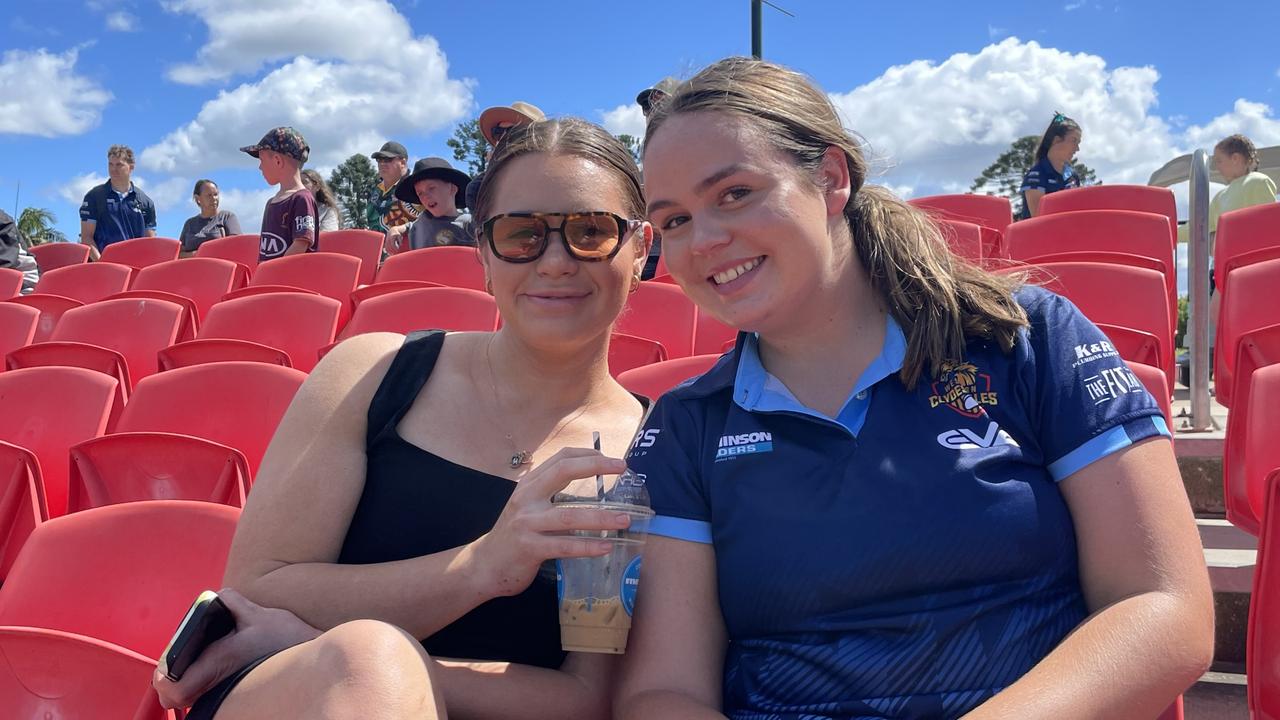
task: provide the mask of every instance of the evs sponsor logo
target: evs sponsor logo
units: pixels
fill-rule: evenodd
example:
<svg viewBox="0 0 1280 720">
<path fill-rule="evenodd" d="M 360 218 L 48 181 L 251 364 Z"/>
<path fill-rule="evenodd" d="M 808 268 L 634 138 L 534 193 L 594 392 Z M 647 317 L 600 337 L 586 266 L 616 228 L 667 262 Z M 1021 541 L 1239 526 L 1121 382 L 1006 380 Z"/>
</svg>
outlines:
<svg viewBox="0 0 1280 720">
<path fill-rule="evenodd" d="M 1140 381 L 1127 366 L 1123 365 L 1119 367 L 1104 369 L 1097 374 L 1084 379 L 1084 386 L 1088 396 L 1096 405 L 1111 401 L 1126 394 L 1139 393 L 1145 392 L 1145 388 Z"/>
<path fill-rule="evenodd" d="M 933 394 L 929 398 L 930 407 L 934 408 L 943 405 L 966 417 L 973 418 L 982 417 L 985 413 L 983 406 L 994 406 L 998 404 L 998 393 L 991 390 L 991 379 L 988 374 L 979 372 L 976 366 L 969 362 L 955 363 L 947 362 L 940 365 L 937 382 L 932 383 Z"/>
<path fill-rule="evenodd" d="M 750 433 L 722 436 L 719 441 L 715 461 L 718 462 L 742 455 L 771 452 L 773 448 L 772 435 L 768 432 L 754 432 Z"/>
<path fill-rule="evenodd" d="M 1099 341 L 1101 342 L 1078 345 L 1074 347 L 1075 360 L 1072 366 L 1073 368 L 1107 358 L 1116 357 L 1119 355 L 1112 344 L 1106 341 Z"/>
<path fill-rule="evenodd" d="M 980 435 L 966 428 L 945 431 L 937 436 L 937 441 L 942 447 L 951 449 L 964 450 L 991 448 L 1000 445 L 1005 445 L 1016 447 L 1021 447 L 1009 434 L 999 427 L 996 422 L 991 421 L 984 434 Z"/>
</svg>

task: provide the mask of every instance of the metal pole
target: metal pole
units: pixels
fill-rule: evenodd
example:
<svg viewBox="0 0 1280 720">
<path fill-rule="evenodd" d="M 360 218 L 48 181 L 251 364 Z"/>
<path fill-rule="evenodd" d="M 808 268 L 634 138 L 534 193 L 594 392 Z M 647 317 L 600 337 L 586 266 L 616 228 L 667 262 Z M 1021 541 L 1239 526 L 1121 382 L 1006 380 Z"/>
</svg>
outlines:
<svg viewBox="0 0 1280 720">
<path fill-rule="evenodd" d="M 1190 295 L 1191 352 L 1190 381 L 1191 431 L 1205 431 L 1212 429 L 1209 390 L 1210 363 L 1209 252 L 1208 212 L 1209 208 L 1209 178 L 1208 155 L 1203 149 L 1197 149 L 1191 159 L 1188 265 L 1188 287 Z"/>
<path fill-rule="evenodd" d="M 751 20 L 752 24 L 752 56 L 757 59 L 762 59 L 762 0 L 752 0 Z"/>
</svg>

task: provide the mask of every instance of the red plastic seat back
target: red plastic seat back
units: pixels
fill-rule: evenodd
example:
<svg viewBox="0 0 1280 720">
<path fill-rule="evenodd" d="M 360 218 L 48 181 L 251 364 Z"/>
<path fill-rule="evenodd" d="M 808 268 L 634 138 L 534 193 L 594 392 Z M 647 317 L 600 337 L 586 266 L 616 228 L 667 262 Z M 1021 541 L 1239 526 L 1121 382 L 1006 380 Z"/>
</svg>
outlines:
<svg viewBox="0 0 1280 720">
<path fill-rule="evenodd" d="M 495 329 L 498 313 L 494 299 L 486 293 L 462 288 L 441 287 L 407 290 L 370 298 L 361 303 L 337 339 L 341 340 L 360 334 L 374 332 L 389 332 L 404 333 L 424 329 L 441 329 L 455 331 L 491 331 Z"/>
<path fill-rule="evenodd" d="M 1127 210 L 1158 214 L 1166 218 L 1167 231 L 1172 242 L 1176 242 L 1177 224 L 1177 212 L 1174 194 L 1167 188 L 1142 185 L 1096 185 L 1070 189 L 1045 195 L 1040 201 L 1038 216 L 1090 210 Z"/>
<path fill-rule="evenodd" d="M 155 669 L 155 659 L 91 637 L 42 628 L 7 626 L 0 629 L 0 696 L 0 704 L 8 718 L 117 718 L 139 720 L 172 720 L 175 713 L 161 709 L 150 686 L 151 676 Z"/>
<path fill-rule="evenodd" d="M 1280 323 L 1243 334 L 1237 342 L 1236 368 L 1232 380 L 1231 414 L 1229 414 L 1223 456 L 1224 497 L 1227 521 L 1256 536 L 1261 523 L 1250 500 L 1245 468 L 1246 445 L 1252 401 L 1250 390 L 1254 374 L 1257 369 L 1280 363 Z"/>
<path fill-rule="evenodd" d="M 1134 374 L 1142 383 L 1144 387 L 1153 397 L 1162 411 L 1167 428 L 1173 435 L 1175 428 L 1171 406 L 1171 392 L 1168 387 L 1167 380 L 1164 372 L 1158 368 L 1141 362 L 1127 361 L 1127 365 Z"/>
<path fill-rule="evenodd" d="M 615 324 L 614 331 L 654 340 L 662 344 L 669 358 L 682 358 L 692 354 L 697 315 L 696 307 L 676 285 L 647 281 L 641 283 L 638 289 L 629 296 L 627 303 Z"/>
<path fill-rule="evenodd" d="M 376 277 L 378 282 L 397 280 L 418 280 L 438 283 L 442 285 L 484 291 L 484 275 L 477 250 L 470 247 L 435 247 L 415 250 L 394 255 L 388 258 L 378 272 Z"/>
<path fill-rule="evenodd" d="M 381 257 L 383 242 L 383 235 L 375 231 L 358 229 L 349 229 L 323 232 L 320 238 L 319 253 L 336 253 L 358 258 L 361 262 L 358 284 L 368 284 L 373 283 Z"/>
<path fill-rule="evenodd" d="M 71 446 L 105 432 L 112 409 L 117 386 L 117 380 L 97 372 L 75 367 L 38 367 L 0 373 L 0 406 L 7 410 L 0 414 L 0 440 L 31 450 L 39 460 L 49 516 L 55 517 L 65 512 L 68 472 L 68 451 Z"/>
<path fill-rule="evenodd" d="M 127 289 L 134 271 L 130 266 L 104 262 L 96 262 L 68 266 L 42 274 L 34 290 L 38 293 L 58 295 L 76 300 L 82 303 L 91 303 Z"/>
<path fill-rule="evenodd" d="M 1229 285 L 1231 271 L 1235 268 L 1280 257 L 1280 203 L 1269 203 L 1228 212 L 1219 217 L 1214 244 L 1214 274 L 1217 293 L 1226 294 Z"/>
<path fill-rule="evenodd" d="M 5 302 L 26 306 L 37 310 L 39 314 L 36 330 L 31 342 L 42 342 L 49 339 L 62 316 L 68 310 L 85 305 L 80 301 L 58 295 L 52 295 L 33 293 L 28 295 L 13 298 Z"/>
<path fill-rule="evenodd" d="M 1233 404 L 1232 381 L 1236 363 L 1235 351 L 1240 337 L 1249 332 L 1280 323 L 1280 304 L 1274 301 L 1276 289 L 1280 287 L 1280 258 L 1237 268 L 1230 273 L 1231 292 L 1221 298 L 1214 353 L 1214 388 L 1218 402 L 1229 407 Z"/>
<path fill-rule="evenodd" d="M 88 262 L 90 251 L 89 245 L 70 242 L 53 242 L 33 246 L 28 250 L 36 260 L 39 269 L 42 274 L 59 268 Z"/>
<path fill-rule="evenodd" d="M 295 369 L 254 362 L 218 362 L 176 369 L 157 374 L 140 382 L 121 416 L 117 432 L 169 432 L 187 434 L 211 440 L 236 449 L 244 454 L 254 475 L 282 416 L 305 378 L 305 374 Z"/>
<path fill-rule="evenodd" d="M 1006 198 L 988 195 L 966 194 L 952 194 L 921 197 L 908 200 L 909 204 L 926 211 L 934 216 L 972 223 L 1003 233 L 1013 221 L 1010 201 Z"/>
<path fill-rule="evenodd" d="M 665 361 L 637 368 L 620 374 L 617 379 L 620 384 L 629 391 L 655 400 L 661 395 L 687 379 L 701 375 L 711 368 L 720 359 L 721 355 L 698 355 Z"/>
<path fill-rule="evenodd" d="M 237 265 L 232 261 L 215 258 L 192 257 L 145 267 L 139 272 L 132 285 L 132 290 L 153 290 L 166 292 L 188 298 L 194 302 L 201 322 L 207 316 L 208 310 L 226 294 L 235 288 Z"/>
<path fill-rule="evenodd" d="M 260 236 L 256 234 L 241 234 L 207 240 L 199 245 L 195 253 L 195 257 L 206 258 L 215 258 L 233 261 L 245 267 L 249 275 L 253 274 L 259 264 Z"/>
<path fill-rule="evenodd" d="M 122 264 L 138 269 L 165 262 L 176 260 L 181 250 L 181 242 L 175 239 L 158 237 L 140 237 L 112 243 L 101 251 L 100 261 Z"/>
<path fill-rule="evenodd" d="M 1258 542 L 1248 622 L 1246 659 L 1247 693 L 1250 717 L 1261 719 L 1280 718 L 1280 623 L 1275 622 L 1280 610 L 1280 472 L 1271 472 L 1266 480 L 1264 520 Z"/>
<path fill-rule="evenodd" d="M 250 281 L 250 286 L 274 285 L 295 287 L 314 291 L 323 296 L 346 302 L 359 281 L 361 261 L 357 258 L 342 254 L 315 252 L 281 257 L 261 264 Z"/>
<path fill-rule="evenodd" d="M 210 311 L 201 329 L 200 338 L 225 338 L 247 340 L 284 351 L 289 355 L 293 367 L 308 373 L 315 366 L 318 350 L 334 341 L 339 324 L 342 303 L 332 298 L 302 293 L 281 292 L 243 297 L 218 303 Z"/>
<path fill-rule="evenodd" d="M 0 582 L 6 577 L 19 551 L 34 527 L 48 518 L 48 511 L 45 505 L 39 461 L 31 451 L 0 440 Z"/>
<path fill-rule="evenodd" d="M 668 360 L 665 350 L 657 341 L 621 333 L 612 333 L 610 339 L 608 364 L 611 376 L 616 378 L 622 373 L 637 368 Z"/>
<path fill-rule="evenodd" d="M 1244 428 L 1244 478 L 1250 505 L 1254 510 L 1254 515 L 1261 521 L 1265 521 L 1265 480 L 1270 473 L 1280 467 L 1280 444 L 1277 440 L 1277 431 L 1280 427 L 1280 365 L 1269 365 L 1255 371 L 1249 384 L 1249 403 L 1247 423 Z"/>
<path fill-rule="evenodd" d="M 23 273 L 17 270 L 8 268 L 0 268 L 0 300 L 4 300 L 17 296 L 21 291 L 25 277 Z"/>
<path fill-rule="evenodd" d="M 248 462 L 239 451 L 216 442 L 188 435 L 165 433 L 115 433 L 86 441 L 72 447 L 67 512 L 71 513 L 113 504 L 146 500 L 196 500 L 242 507 L 250 480 Z"/>
<path fill-rule="evenodd" d="M 725 345 L 732 345 L 737 337 L 737 329 L 718 320 L 709 313 L 699 308 L 696 312 L 696 324 L 693 354 L 721 354 Z"/>
<path fill-rule="evenodd" d="M 204 590 L 221 587 L 226 558 L 240 510 L 216 503 L 166 500 L 125 503 L 78 512 L 40 524 L 29 537 L 0 593 L 0 624 L 43 627 L 95 637 L 153 658 L 157 657 L 196 596 Z"/>
<path fill-rule="evenodd" d="M 975 264 L 981 264 L 984 257 L 982 227 L 974 223 L 955 220 L 943 217 L 935 217 L 934 221 L 952 253 Z"/>
<path fill-rule="evenodd" d="M 9 352 L 29 344 L 33 341 L 38 328 L 41 314 L 39 310 L 30 306 L 14 303 L 0 302 L 0 357 L 6 356 Z"/>
<path fill-rule="evenodd" d="M 50 340 L 92 344 L 119 352 L 126 360 L 133 388 L 140 380 L 157 372 L 156 352 L 178 341 L 184 317 L 183 306 L 162 300 L 129 298 L 105 300 L 68 311 L 63 315 Z"/>
</svg>

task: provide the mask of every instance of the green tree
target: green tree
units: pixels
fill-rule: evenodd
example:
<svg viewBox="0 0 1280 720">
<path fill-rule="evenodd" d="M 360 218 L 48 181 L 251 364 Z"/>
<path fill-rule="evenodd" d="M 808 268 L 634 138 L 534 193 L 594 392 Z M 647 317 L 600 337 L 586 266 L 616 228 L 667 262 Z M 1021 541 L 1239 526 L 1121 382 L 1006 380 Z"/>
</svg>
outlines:
<svg viewBox="0 0 1280 720">
<path fill-rule="evenodd" d="M 630 152 L 637 163 L 641 162 L 641 143 L 640 139 L 628 134 L 620 134 L 617 137 Z"/>
<path fill-rule="evenodd" d="M 1030 135 L 1019 138 L 975 179 L 970 189 L 973 192 L 981 192 L 1010 198 L 1013 203 L 1015 217 L 1022 213 L 1022 199 L 1019 191 L 1024 175 L 1035 164 L 1035 153 L 1040 141 L 1040 136 Z M 1075 161 L 1070 165 L 1080 178 L 1082 185 L 1097 185 L 1098 180 L 1094 171 L 1079 161 Z"/>
<path fill-rule="evenodd" d="M 20 234 L 32 245 L 66 241 L 66 236 L 54 227 L 57 222 L 57 217 L 52 211 L 42 208 L 29 207 L 22 210 L 17 221 L 17 227 Z"/>
<path fill-rule="evenodd" d="M 446 144 L 451 148 L 456 161 L 466 163 L 468 168 L 469 174 L 473 177 L 483 172 L 487 166 L 489 147 L 488 143 L 480 129 L 478 118 L 461 123 L 455 128 L 453 137 L 447 140 Z"/>
<path fill-rule="evenodd" d="M 369 192 L 378 182 L 377 170 L 370 159 L 361 153 L 351 156 L 332 171 L 328 182 L 342 210 L 344 220 L 343 227 L 349 228 L 368 229 L 368 222 L 366 212 Z"/>
</svg>

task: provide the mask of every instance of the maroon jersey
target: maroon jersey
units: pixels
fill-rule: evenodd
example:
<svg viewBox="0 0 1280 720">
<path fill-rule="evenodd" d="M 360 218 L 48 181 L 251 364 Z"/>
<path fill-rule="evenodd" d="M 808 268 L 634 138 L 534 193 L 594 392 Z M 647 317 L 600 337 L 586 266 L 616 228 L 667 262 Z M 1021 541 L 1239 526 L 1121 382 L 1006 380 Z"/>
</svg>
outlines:
<svg viewBox="0 0 1280 720">
<path fill-rule="evenodd" d="M 294 241 L 301 239 L 308 244 L 307 252 L 314 252 L 317 248 L 316 238 L 318 209 L 313 195 L 309 190 L 301 189 L 286 197 L 272 200 L 267 203 L 264 212 L 260 238 L 260 262 L 282 256 Z"/>
</svg>

